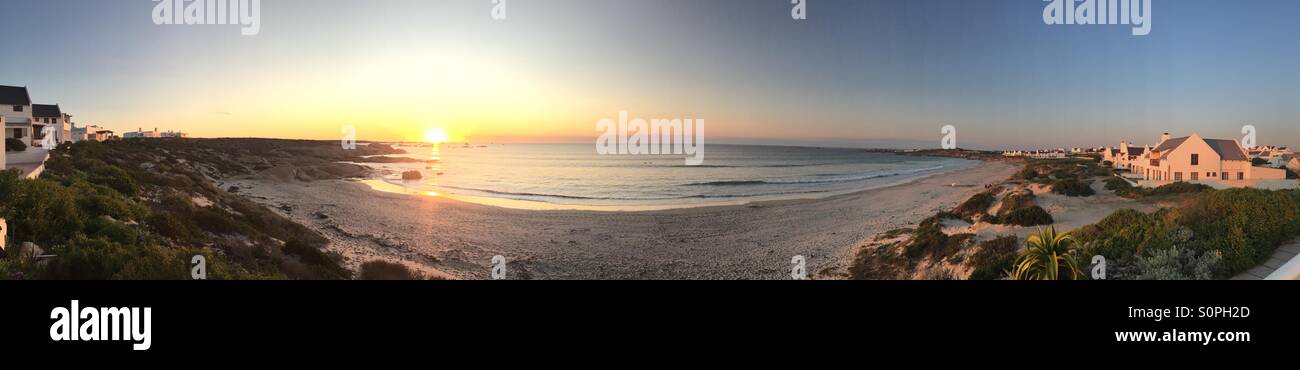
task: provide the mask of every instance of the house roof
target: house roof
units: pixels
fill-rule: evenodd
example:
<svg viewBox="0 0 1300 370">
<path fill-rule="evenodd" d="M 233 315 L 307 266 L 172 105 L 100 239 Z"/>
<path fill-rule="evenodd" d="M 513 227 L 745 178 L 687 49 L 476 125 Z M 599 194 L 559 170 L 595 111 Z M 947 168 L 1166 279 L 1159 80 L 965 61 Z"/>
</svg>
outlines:
<svg viewBox="0 0 1300 370">
<path fill-rule="evenodd" d="M 0 86 L 0 104 L 11 105 L 30 105 L 31 101 L 26 87 Z"/>
<path fill-rule="evenodd" d="M 1249 159 L 1241 148 L 1234 140 L 1220 139 L 1203 139 L 1223 160 L 1236 161 L 1248 161 Z M 1173 139 L 1166 140 L 1153 150 L 1160 153 L 1167 153 L 1177 148 L 1186 142 L 1191 137 L 1182 137 Z"/>
<path fill-rule="evenodd" d="M 1238 144 L 1234 140 L 1218 139 L 1204 139 L 1220 156 L 1222 160 L 1243 161 L 1248 161 L 1250 160 L 1243 152 Z"/>
<path fill-rule="evenodd" d="M 32 109 L 33 117 L 41 117 L 62 118 L 62 113 L 58 105 L 33 104 Z"/>
<path fill-rule="evenodd" d="M 1131 155 L 1140 155 L 1144 154 L 1146 148 L 1142 147 L 1129 147 L 1128 151 L 1130 156 Z"/>
<path fill-rule="evenodd" d="M 1190 137 L 1181 137 L 1179 138 L 1166 140 L 1155 148 L 1154 151 L 1163 153 L 1174 149 L 1183 144 Z"/>
</svg>

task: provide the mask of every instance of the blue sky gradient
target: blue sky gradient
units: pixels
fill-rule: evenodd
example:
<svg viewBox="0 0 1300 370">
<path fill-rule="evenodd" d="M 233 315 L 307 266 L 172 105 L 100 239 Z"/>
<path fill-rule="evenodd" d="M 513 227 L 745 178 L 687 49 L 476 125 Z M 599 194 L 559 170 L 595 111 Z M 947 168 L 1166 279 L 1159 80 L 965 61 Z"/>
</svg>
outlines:
<svg viewBox="0 0 1300 370">
<path fill-rule="evenodd" d="M 37 102 L 60 103 L 82 123 L 98 123 L 121 131 L 152 127 L 181 129 L 199 136 L 249 136 L 333 138 L 340 123 L 313 115 L 293 124 L 322 127 L 289 132 L 269 130 L 298 116 L 258 114 L 279 105 L 327 111 L 342 99 L 315 97 L 322 89 L 337 97 L 370 94 L 363 83 L 329 83 L 358 65 L 401 58 L 408 53 L 464 55 L 537 81 L 538 96 L 554 96 L 521 113 L 489 122 L 461 121 L 462 128 L 494 137 L 514 129 L 538 136 L 586 137 L 595 121 L 625 109 L 641 115 L 708 118 L 710 134 L 728 141 L 842 145 L 938 145 L 940 126 L 956 125 L 961 146 L 984 148 L 1062 147 L 1154 141 L 1162 131 L 1239 139 L 1242 124 L 1257 126 L 1260 144 L 1300 144 L 1300 0 L 1154 0 L 1151 35 L 1132 37 L 1129 26 L 1049 26 L 1042 22 L 1043 0 L 809 0 L 807 21 L 791 20 L 789 0 L 583 0 L 509 1 L 508 20 L 496 23 L 489 18 L 490 0 L 420 1 L 262 0 L 262 34 L 244 38 L 235 26 L 157 26 L 149 19 L 153 1 L 1 0 L 6 22 L 0 22 L 0 32 L 9 36 L 0 84 L 29 86 Z M 444 92 L 402 105 L 367 101 L 349 109 L 382 111 L 430 109 L 429 118 L 452 105 Z M 398 135 L 399 129 L 368 121 L 379 137 Z M 418 94 L 421 86 L 402 86 Z"/>
</svg>

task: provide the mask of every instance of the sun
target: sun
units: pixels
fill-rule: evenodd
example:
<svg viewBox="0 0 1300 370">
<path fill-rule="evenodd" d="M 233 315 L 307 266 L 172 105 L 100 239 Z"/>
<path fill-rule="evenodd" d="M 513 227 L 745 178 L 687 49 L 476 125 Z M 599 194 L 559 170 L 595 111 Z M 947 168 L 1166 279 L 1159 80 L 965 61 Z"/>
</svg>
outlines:
<svg viewBox="0 0 1300 370">
<path fill-rule="evenodd" d="M 449 142 L 449 138 L 447 134 L 443 129 L 439 128 L 432 128 L 425 131 L 424 141 L 430 143 L 444 143 Z"/>
</svg>

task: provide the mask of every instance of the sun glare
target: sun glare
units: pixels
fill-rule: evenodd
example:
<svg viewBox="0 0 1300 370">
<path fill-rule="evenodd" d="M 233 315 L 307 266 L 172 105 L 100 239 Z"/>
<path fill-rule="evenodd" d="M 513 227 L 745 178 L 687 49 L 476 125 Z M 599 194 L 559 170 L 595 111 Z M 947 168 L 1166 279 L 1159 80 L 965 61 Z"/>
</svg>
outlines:
<svg viewBox="0 0 1300 370">
<path fill-rule="evenodd" d="M 432 128 L 425 131 L 424 141 L 430 143 L 444 143 L 449 142 L 449 138 L 447 134 L 443 129 L 439 128 Z"/>
</svg>

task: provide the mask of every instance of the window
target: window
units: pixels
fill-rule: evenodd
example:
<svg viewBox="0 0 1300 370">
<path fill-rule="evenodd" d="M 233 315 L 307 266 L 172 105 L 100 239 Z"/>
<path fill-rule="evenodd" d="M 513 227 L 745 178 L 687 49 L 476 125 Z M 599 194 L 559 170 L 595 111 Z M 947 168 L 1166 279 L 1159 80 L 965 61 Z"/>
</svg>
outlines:
<svg viewBox="0 0 1300 370">
<path fill-rule="evenodd" d="M 1199 165 L 1199 154 L 1191 154 L 1191 165 L 1195 166 L 1198 165 Z"/>
<path fill-rule="evenodd" d="M 1228 172 L 1222 172 L 1221 175 L 1221 180 L 1230 180 Z"/>
<path fill-rule="evenodd" d="M 1242 172 L 1238 172 L 1237 175 L 1238 180 L 1244 180 L 1244 173 Z"/>
<path fill-rule="evenodd" d="M 1182 181 L 1183 179 L 1183 173 L 1181 172 L 1175 172 L 1175 176 L 1174 180 L 1177 181 Z"/>
<path fill-rule="evenodd" d="M 1212 172 L 1208 172 L 1206 177 L 1207 179 L 1211 179 L 1217 177 L 1216 173 Z"/>
<path fill-rule="evenodd" d="M 16 128 L 12 130 L 14 130 L 14 134 L 13 135 L 15 139 L 20 139 L 24 138 L 24 130 L 20 128 Z"/>
<path fill-rule="evenodd" d="M 13 107 L 13 111 L 16 112 L 23 112 L 23 109 L 24 107 L 20 105 L 16 105 Z"/>
<path fill-rule="evenodd" d="M 1191 175 L 1191 180 L 1194 181 L 1199 180 L 1199 173 L 1197 172 L 1193 172 L 1189 175 Z"/>
</svg>

